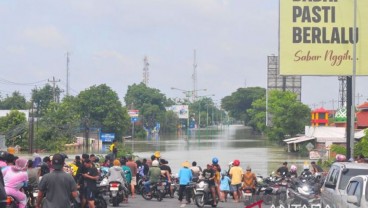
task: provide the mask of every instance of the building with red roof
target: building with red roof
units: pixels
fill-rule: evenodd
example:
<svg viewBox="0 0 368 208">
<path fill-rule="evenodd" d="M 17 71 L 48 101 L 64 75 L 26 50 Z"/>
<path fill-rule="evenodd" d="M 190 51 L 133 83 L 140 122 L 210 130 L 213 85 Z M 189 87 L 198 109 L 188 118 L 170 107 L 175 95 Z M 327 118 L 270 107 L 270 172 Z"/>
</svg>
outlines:
<svg viewBox="0 0 368 208">
<path fill-rule="evenodd" d="M 357 128 L 359 129 L 363 129 L 368 128 L 368 102 L 364 102 L 364 103 L 358 106 L 357 107 L 357 111 L 356 115 L 357 119 Z"/>
</svg>

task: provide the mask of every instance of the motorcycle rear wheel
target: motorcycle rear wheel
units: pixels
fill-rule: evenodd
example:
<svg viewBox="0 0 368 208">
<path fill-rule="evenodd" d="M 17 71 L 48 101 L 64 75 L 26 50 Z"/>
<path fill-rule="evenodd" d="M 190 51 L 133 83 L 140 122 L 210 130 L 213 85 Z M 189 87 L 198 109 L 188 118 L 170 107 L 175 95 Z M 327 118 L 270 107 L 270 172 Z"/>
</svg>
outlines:
<svg viewBox="0 0 368 208">
<path fill-rule="evenodd" d="M 157 201 L 162 201 L 163 199 L 163 195 L 165 194 L 161 193 L 158 189 L 156 192 L 157 197 Z"/>
<path fill-rule="evenodd" d="M 205 203 L 204 199 L 204 195 L 196 195 L 195 198 L 195 202 L 197 206 L 198 207 L 202 207 L 200 208 L 204 207 Z"/>
<path fill-rule="evenodd" d="M 117 196 L 116 196 L 112 198 L 112 202 L 114 208 L 115 207 L 119 206 L 119 200 Z"/>
</svg>

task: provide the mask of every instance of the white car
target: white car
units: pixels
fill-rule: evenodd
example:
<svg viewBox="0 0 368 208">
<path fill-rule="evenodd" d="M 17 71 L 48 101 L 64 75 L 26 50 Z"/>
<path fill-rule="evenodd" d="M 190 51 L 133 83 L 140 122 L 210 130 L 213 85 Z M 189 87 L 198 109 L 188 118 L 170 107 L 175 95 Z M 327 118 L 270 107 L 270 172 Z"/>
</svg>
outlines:
<svg viewBox="0 0 368 208">
<path fill-rule="evenodd" d="M 364 207 L 368 207 L 368 188 L 367 183 L 368 179 L 368 175 L 360 175 L 358 176 L 352 177 L 349 181 L 346 190 L 346 196 L 343 197 L 343 201 L 341 207 L 352 208 Z"/>
<path fill-rule="evenodd" d="M 328 206 L 332 208 L 344 208 L 347 206 L 340 206 L 347 201 L 346 197 L 346 190 L 349 180 L 353 177 L 360 175 L 368 175 L 368 164 L 361 163 L 339 162 L 335 162 L 331 167 L 323 185 L 321 189 L 321 202 L 324 207 Z M 363 207 L 365 206 L 360 206 Z"/>
</svg>

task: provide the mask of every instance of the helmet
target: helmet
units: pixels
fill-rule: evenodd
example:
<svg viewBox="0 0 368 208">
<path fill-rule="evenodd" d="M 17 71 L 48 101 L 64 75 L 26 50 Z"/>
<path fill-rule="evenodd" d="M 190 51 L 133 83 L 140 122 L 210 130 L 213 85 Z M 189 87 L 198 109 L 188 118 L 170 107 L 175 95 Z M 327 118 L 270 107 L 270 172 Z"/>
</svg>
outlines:
<svg viewBox="0 0 368 208">
<path fill-rule="evenodd" d="M 218 164 L 218 158 L 216 157 L 215 156 L 212 160 L 213 165 L 214 164 Z"/>
<path fill-rule="evenodd" d="M 234 166 L 239 166 L 240 165 L 240 161 L 238 160 L 234 160 L 233 163 Z"/>
<path fill-rule="evenodd" d="M 297 166 L 295 165 L 291 165 L 290 170 L 292 172 L 296 172 L 297 170 Z"/>
<path fill-rule="evenodd" d="M 0 151 L 0 160 L 6 161 L 7 155 L 8 157 L 8 152 L 4 151 Z"/>
<path fill-rule="evenodd" d="M 262 177 L 257 177 L 256 181 L 257 179 L 257 184 L 263 184 L 264 181 Z"/>
<path fill-rule="evenodd" d="M 336 161 L 341 162 L 346 161 L 346 156 L 341 154 L 337 154 L 336 157 Z"/>
<path fill-rule="evenodd" d="M 158 167 L 159 166 L 159 162 L 157 160 L 153 160 L 155 161 L 152 161 L 152 166 L 154 167 Z"/>
<path fill-rule="evenodd" d="M 154 154 L 154 155 L 156 158 L 160 158 L 160 151 L 156 151 Z"/>
</svg>

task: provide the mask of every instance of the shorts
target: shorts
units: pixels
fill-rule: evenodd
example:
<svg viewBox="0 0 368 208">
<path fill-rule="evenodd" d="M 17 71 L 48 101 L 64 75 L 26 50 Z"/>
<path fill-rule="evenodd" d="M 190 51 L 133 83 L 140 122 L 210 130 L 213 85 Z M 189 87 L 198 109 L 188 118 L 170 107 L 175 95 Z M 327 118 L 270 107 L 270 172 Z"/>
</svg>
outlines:
<svg viewBox="0 0 368 208">
<path fill-rule="evenodd" d="M 91 189 L 87 187 L 85 189 L 85 195 L 84 195 L 87 201 L 93 201 L 95 198 L 95 194 L 94 190 Z"/>
<path fill-rule="evenodd" d="M 136 176 L 133 176 L 130 184 L 135 186 L 136 184 L 137 186 L 136 177 Z"/>
<path fill-rule="evenodd" d="M 241 187 L 241 183 L 239 184 L 231 185 L 231 191 L 235 192 L 238 191 Z"/>
<path fill-rule="evenodd" d="M 209 181 L 208 184 L 210 188 L 212 187 L 216 187 L 216 185 L 214 181 Z"/>
</svg>

